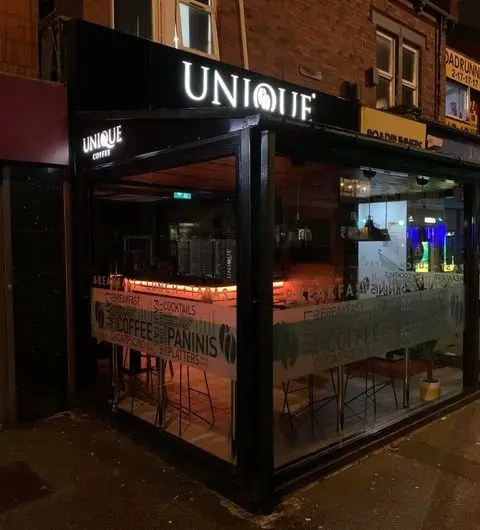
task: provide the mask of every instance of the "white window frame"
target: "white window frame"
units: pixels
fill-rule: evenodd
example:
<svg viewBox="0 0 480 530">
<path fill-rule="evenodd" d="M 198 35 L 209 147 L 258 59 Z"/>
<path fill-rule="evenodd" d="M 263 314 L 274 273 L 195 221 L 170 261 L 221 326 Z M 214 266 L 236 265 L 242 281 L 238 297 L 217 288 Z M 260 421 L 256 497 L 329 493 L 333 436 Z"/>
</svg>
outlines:
<svg viewBox="0 0 480 530">
<path fill-rule="evenodd" d="M 397 29 L 399 33 L 393 33 L 378 26 L 376 32 L 376 38 L 379 36 L 391 42 L 391 54 L 393 54 L 393 58 L 391 58 L 392 72 L 386 72 L 378 68 L 376 68 L 379 77 L 386 79 L 390 82 L 390 106 L 403 105 L 403 86 L 413 89 L 413 105 L 419 107 L 420 81 L 420 54 L 423 47 L 416 43 L 417 36 L 407 29 L 403 29 L 400 25 Z M 403 79 L 403 52 L 404 48 L 415 53 L 414 75 L 414 82 Z M 411 43 L 412 39 L 414 43 Z"/>
<path fill-rule="evenodd" d="M 205 57 L 219 59 L 219 49 L 217 23 L 217 0 L 209 0 L 209 5 L 193 0 L 174 0 L 176 5 L 175 6 L 174 41 L 174 46 L 189 52 Z M 205 11 L 210 15 L 211 39 L 211 43 L 212 49 L 210 54 L 196 49 L 187 47 L 183 45 L 182 36 L 182 30 L 180 10 L 180 4 L 182 4 Z"/>
<path fill-rule="evenodd" d="M 411 45 L 406 43 L 402 43 L 401 52 L 403 58 L 403 50 L 408 50 L 414 54 L 414 77 L 413 82 L 407 80 L 403 78 L 403 71 L 398 73 L 401 77 L 401 86 L 409 88 L 413 90 L 413 102 L 414 106 L 418 106 L 419 80 L 419 49 Z M 403 102 L 403 92 L 400 96 Z"/>
<path fill-rule="evenodd" d="M 389 83 L 390 88 L 389 91 L 389 97 L 388 106 L 393 106 L 395 103 L 395 73 L 396 67 L 395 56 L 396 42 L 394 38 L 380 30 L 376 30 L 376 44 L 378 36 L 379 37 L 390 42 L 390 65 L 391 71 L 389 72 L 383 70 L 377 67 L 377 71 L 380 78 L 386 79 Z"/>
<path fill-rule="evenodd" d="M 457 121 L 463 123 L 469 123 L 470 105 L 470 87 L 467 86 L 447 78 L 446 83 L 451 82 L 449 83 L 460 86 L 466 90 L 466 101 L 465 118 L 463 119 L 448 113 L 445 105 L 445 115 L 449 118 Z M 446 86 L 445 88 L 445 102 L 446 104 Z"/>
<path fill-rule="evenodd" d="M 217 0 L 210 0 L 208 6 L 195 0 L 151 0 L 152 24 L 152 40 L 169 46 L 183 49 L 194 54 L 213 59 L 220 60 L 217 20 Z M 208 54 L 199 50 L 183 46 L 182 37 L 180 11 L 180 3 L 181 3 L 204 10 L 210 14 L 212 46 L 212 53 Z M 115 0 L 110 0 L 110 27 L 115 30 L 114 10 L 115 12 Z"/>
</svg>

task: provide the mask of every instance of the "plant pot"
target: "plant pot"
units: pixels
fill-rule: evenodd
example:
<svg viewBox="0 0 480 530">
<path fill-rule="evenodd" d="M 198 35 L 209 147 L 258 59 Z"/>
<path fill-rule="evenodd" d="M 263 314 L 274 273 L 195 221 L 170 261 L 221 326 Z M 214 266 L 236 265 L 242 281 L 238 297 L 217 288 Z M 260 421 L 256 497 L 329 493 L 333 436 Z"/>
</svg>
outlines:
<svg viewBox="0 0 480 530">
<path fill-rule="evenodd" d="M 420 396 L 422 400 L 427 402 L 437 400 L 440 396 L 440 381 L 436 380 L 432 381 L 421 380 L 420 385 Z"/>
</svg>

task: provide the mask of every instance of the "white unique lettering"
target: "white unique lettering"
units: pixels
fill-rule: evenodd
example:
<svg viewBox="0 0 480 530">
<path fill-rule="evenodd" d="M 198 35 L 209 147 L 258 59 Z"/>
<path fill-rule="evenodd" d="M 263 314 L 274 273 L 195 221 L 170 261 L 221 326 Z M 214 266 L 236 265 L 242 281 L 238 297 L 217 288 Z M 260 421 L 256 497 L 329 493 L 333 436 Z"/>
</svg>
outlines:
<svg viewBox="0 0 480 530">
<path fill-rule="evenodd" d="M 233 108 L 237 108 L 237 87 L 238 75 L 229 75 L 232 79 L 232 88 L 230 91 L 220 74 L 216 69 L 214 72 L 214 96 L 211 104 L 220 105 L 221 103 L 219 99 L 219 88 L 220 88 L 230 104 Z"/>
<path fill-rule="evenodd" d="M 279 113 L 282 115 L 286 114 L 285 113 L 285 89 L 281 88 L 278 89 L 279 95 Z"/>
<path fill-rule="evenodd" d="M 301 101 L 301 119 L 302 121 L 306 121 L 312 110 L 310 106 L 307 106 L 307 102 L 310 103 L 312 98 L 313 97 L 303 94 L 300 95 Z"/>
<path fill-rule="evenodd" d="M 291 116 L 292 118 L 296 118 L 297 112 L 297 101 L 298 93 L 294 91 L 292 91 L 292 109 Z"/>
<path fill-rule="evenodd" d="M 112 128 L 107 131 L 108 140 L 108 144 L 113 147 L 116 141 L 116 128 Z"/>
<path fill-rule="evenodd" d="M 200 102 L 204 100 L 207 96 L 208 90 L 208 73 L 211 68 L 202 66 L 201 68 L 203 72 L 202 87 L 200 95 L 195 95 L 192 90 L 191 83 L 192 77 L 191 73 L 192 63 L 186 61 L 182 61 L 185 66 L 184 84 L 184 88 L 187 95 L 191 100 Z"/>
<path fill-rule="evenodd" d="M 269 84 L 265 83 L 259 83 L 255 88 L 253 94 L 253 101 L 255 108 L 260 108 L 260 109 L 272 112 L 276 111 L 277 101 L 277 97 L 273 88 Z"/>
<path fill-rule="evenodd" d="M 109 142 L 109 132 L 107 131 L 102 131 L 101 134 L 100 139 L 100 143 L 102 147 L 107 148 L 112 148 L 114 144 Z"/>
<path fill-rule="evenodd" d="M 247 78 L 244 78 L 244 107 L 247 108 L 250 106 L 250 97 L 249 99 L 250 93 L 250 84 L 251 80 Z"/>
</svg>

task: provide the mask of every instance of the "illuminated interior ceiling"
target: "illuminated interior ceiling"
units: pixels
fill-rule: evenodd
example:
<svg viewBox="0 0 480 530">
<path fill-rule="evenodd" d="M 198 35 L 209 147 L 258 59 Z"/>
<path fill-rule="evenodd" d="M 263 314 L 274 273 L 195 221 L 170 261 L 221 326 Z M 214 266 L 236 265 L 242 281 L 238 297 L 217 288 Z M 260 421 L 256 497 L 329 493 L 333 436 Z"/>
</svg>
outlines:
<svg viewBox="0 0 480 530">
<path fill-rule="evenodd" d="M 425 184 L 421 185 L 417 177 L 422 178 L 420 175 L 412 175 L 391 171 L 376 169 L 372 169 L 374 175 L 371 181 L 371 186 L 369 180 L 365 175 L 365 168 L 361 168 L 349 173 L 351 174 L 342 179 L 342 195 L 347 196 L 354 196 L 359 198 L 378 197 L 383 196 L 387 197 L 392 196 L 405 195 L 409 197 L 420 196 L 425 194 L 431 197 L 443 197 L 446 191 L 452 190 L 456 187 L 456 183 L 452 180 L 435 178 L 429 179 L 423 176 Z"/>
<path fill-rule="evenodd" d="M 434 178 L 426 180 L 424 185 L 419 184 L 417 176 L 396 172 L 377 169 L 371 169 L 373 176 L 371 182 L 365 170 L 371 168 L 355 168 L 323 163 L 309 163 L 294 165 L 289 158 L 277 156 L 275 160 L 274 177 L 277 195 L 284 205 L 331 209 L 338 203 L 338 187 L 340 182 L 341 197 L 367 201 L 384 198 L 403 198 L 411 200 L 425 196 L 436 198 L 444 197 L 446 192 L 455 188 L 456 184 L 451 180 Z M 222 193 L 234 196 L 235 190 L 235 157 L 226 158 L 143 174 L 125 177 L 120 181 L 97 185 L 94 192 L 96 197 L 110 200 L 138 202 L 155 202 L 172 199 L 173 191 L 193 191 L 195 198 L 209 198 Z"/>
</svg>

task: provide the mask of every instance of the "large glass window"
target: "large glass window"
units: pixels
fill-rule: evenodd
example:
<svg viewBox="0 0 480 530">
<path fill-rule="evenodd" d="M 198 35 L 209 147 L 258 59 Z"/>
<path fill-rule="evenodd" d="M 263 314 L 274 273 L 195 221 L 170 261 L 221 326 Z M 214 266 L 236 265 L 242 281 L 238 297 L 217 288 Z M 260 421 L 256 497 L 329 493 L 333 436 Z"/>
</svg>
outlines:
<svg viewBox="0 0 480 530">
<path fill-rule="evenodd" d="M 291 163 L 290 159 L 277 157 L 275 167 L 276 206 L 274 316 L 274 384 L 275 464 L 279 466 L 351 436 L 363 433 L 462 391 L 462 368 L 464 309 L 463 264 L 464 254 L 463 230 L 464 214 L 455 182 L 369 167 L 351 167 L 322 163 Z"/>
<path fill-rule="evenodd" d="M 92 329 L 97 354 L 99 383 L 103 380 L 107 390 L 113 380 L 115 406 L 227 461 L 234 461 L 234 418 L 236 387 L 236 319 L 237 233 L 235 179 L 235 158 L 231 157 L 154 173 L 129 177 L 118 182 L 94 186 L 93 249 Z"/>
</svg>

